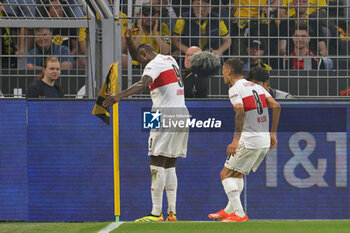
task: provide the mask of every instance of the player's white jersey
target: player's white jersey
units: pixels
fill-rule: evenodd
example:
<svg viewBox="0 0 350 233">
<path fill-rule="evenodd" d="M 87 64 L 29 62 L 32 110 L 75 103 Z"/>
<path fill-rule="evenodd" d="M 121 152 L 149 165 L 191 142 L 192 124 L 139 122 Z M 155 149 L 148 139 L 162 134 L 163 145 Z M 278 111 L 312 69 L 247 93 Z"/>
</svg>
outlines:
<svg viewBox="0 0 350 233">
<path fill-rule="evenodd" d="M 152 99 L 153 103 L 153 109 L 161 107 L 185 107 L 184 95 L 184 91 L 183 84 L 181 79 L 181 75 L 178 64 L 172 56 L 167 56 L 158 54 L 154 59 L 147 64 L 144 70 L 143 75 L 147 75 L 153 78 L 153 83 L 149 85 Z"/>
<path fill-rule="evenodd" d="M 229 97 L 233 107 L 237 104 L 243 104 L 244 108 L 245 114 L 243 129 L 241 136 L 240 141 L 244 143 L 246 148 L 265 148 L 270 146 L 269 121 L 269 117 L 266 99 L 271 96 L 264 88 L 245 79 L 239 79 L 229 90 Z"/>
</svg>

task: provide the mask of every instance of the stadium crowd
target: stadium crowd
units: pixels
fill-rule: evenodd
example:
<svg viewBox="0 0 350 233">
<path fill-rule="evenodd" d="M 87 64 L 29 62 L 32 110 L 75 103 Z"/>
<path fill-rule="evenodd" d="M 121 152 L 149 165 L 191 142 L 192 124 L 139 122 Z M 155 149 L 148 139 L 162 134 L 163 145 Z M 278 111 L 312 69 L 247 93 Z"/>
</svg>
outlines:
<svg viewBox="0 0 350 233">
<path fill-rule="evenodd" d="M 138 46 L 142 43 L 150 43 L 157 53 L 169 54 L 176 58 L 182 70 L 186 70 L 184 62 L 187 49 L 193 46 L 197 46 L 203 51 L 209 51 L 221 57 L 223 61 L 231 57 L 241 58 L 245 71 L 259 65 L 268 70 L 347 70 L 350 65 L 346 56 L 350 55 L 350 49 L 348 44 L 347 9 L 345 0 L 245 0 L 134 0 L 133 16 L 127 16 L 127 1 L 121 1 L 120 15 L 124 34 L 130 18 L 132 27 L 137 29 L 135 42 Z M 44 60 L 51 55 L 58 56 L 63 69 L 86 69 L 87 46 L 86 29 L 49 28 L 43 29 L 3 27 L 1 31 L 1 69 L 41 69 Z M 75 0 L 0 0 L 0 18 L 65 18 L 84 17 L 84 11 Z M 122 46 L 122 69 L 127 69 L 128 56 L 124 36 L 121 34 Z M 104 0 L 113 12 L 113 0 Z M 141 67 L 135 59 L 132 63 L 134 69 Z M 26 57 L 24 64 L 20 61 L 22 56 Z M 42 57 L 32 57 L 32 55 L 42 55 Z"/>
</svg>

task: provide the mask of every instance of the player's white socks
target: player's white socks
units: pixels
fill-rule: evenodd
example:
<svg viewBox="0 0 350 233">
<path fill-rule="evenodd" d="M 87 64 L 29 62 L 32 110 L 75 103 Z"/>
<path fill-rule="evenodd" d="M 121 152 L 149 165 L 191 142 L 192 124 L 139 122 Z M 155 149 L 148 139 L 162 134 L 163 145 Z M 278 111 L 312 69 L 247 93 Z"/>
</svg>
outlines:
<svg viewBox="0 0 350 233">
<path fill-rule="evenodd" d="M 228 201 L 228 203 L 224 210 L 226 212 L 224 213 L 230 214 L 234 212 L 233 206 L 232 205 L 230 201 Z"/>
<path fill-rule="evenodd" d="M 168 204 L 168 208 L 167 213 L 174 212 L 172 213 L 176 214 L 176 203 L 177 185 L 178 185 L 176 172 L 175 167 L 171 167 L 173 168 L 169 168 L 165 169 L 165 187 L 167 196 Z"/>
<path fill-rule="evenodd" d="M 222 181 L 223 186 L 226 193 L 228 197 L 230 203 L 234 211 L 233 212 L 237 215 L 241 217 L 245 217 L 245 211 L 244 213 L 240 198 L 240 194 L 243 189 L 243 178 L 234 178 L 230 177 L 223 180 Z"/>
<path fill-rule="evenodd" d="M 232 203 L 229 200 L 228 203 L 224 210 L 227 214 L 233 213 L 234 211 Z M 237 181 L 237 183 L 239 192 L 241 193 L 243 189 L 244 185 L 244 179 L 235 180 Z"/>
<path fill-rule="evenodd" d="M 244 187 L 244 179 L 242 178 L 233 178 L 236 179 L 237 185 L 240 192 L 241 193 L 243 191 Z"/>
<path fill-rule="evenodd" d="M 152 180 L 151 184 L 151 188 L 152 204 L 153 206 L 151 214 L 153 215 L 160 216 L 162 212 L 162 202 L 163 194 L 165 183 L 165 168 L 156 166 L 150 165 L 151 171 Z"/>
</svg>

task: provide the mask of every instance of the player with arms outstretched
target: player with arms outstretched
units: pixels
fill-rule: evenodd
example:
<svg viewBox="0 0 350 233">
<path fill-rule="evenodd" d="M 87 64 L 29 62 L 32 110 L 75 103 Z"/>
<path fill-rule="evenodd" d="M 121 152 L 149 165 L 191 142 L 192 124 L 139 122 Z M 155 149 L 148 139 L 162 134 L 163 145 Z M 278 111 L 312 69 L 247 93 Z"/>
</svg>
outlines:
<svg viewBox="0 0 350 233">
<path fill-rule="evenodd" d="M 243 176 L 248 175 L 251 170 L 255 172 L 264 158 L 269 148 L 274 149 L 277 144 L 276 133 L 281 109 L 279 105 L 263 87 L 245 79 L 242 74 L 242 62 L 238 59 L 233 58 L 228 60 L 224 63 L 222 73 L 226 84 L 231 84 L 232 86 L 229 90 L 229 97 L 235 112 L 235 130 L 233 140 L 227 147 L 227 159 L 220 175 L 225 192 L 229 200 L 226 208 L 216 213 L 207 215 L 209 218 L 226 222 L 244 222 L 249 220 L 243 209 L 240 198 L 244 185 Z M 269 122 L 268 107 L 272 109 L 272 121 L 271 132 L 269 132 Z M 259 75 L 259 72 L 254 72 L 254 69 L 250 71 L 250 75 Z"/>
<path fill-rule="evenodd" d="M 157 54 L 152 46 L 148 44 L 142 44 L 136 49 L 132 40 L 132 36 L 135 29 L 126 29 L 125 36 L 130 54 L 140 62 L 144 68 L 141 79 L 127 89 L 117 94 L 110 95 L 102 104 L 106 107 L 110 107 L 115 103 L 128 96 L 134 94 L 139 93 L 149 85 L 153 104 L 152 111 L 162 112 L 170 109 L 174 109 L 183 113 L 188 114 L 184 99 L 184 90 L 178 64 L 173 57 Z M 172 131 L 161 129 L 151 129 L 149 140 L 148 154 L 151 159 L 150 167 L 152 176 L 151 189 L 152 203 L 153 207 L 151 212 L 148 216 L 135 220 L 137 222 L 150 222 L 163 221 L 162 208 L 162 202 L 164 187 L 166 190 L 168 205 L 168 214 L 167 221 L 177 221 L 176 214 L 177 177 L 175 169 L 176 161 L 177 157 L 186 157 L 188 138 L 188 129 L 173 129 Z"/>
</svg>

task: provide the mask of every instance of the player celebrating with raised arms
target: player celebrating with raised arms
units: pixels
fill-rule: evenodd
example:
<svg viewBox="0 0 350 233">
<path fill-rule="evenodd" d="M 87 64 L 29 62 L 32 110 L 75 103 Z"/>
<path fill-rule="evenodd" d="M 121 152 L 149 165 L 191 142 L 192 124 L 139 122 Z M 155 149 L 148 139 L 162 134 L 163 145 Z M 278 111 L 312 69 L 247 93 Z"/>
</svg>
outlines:
<svg viewBox="0 0 350 233">
<path fill-rule="evenodd" d="M 184 89 L 178 64 L 173 57 L 157 54 L 152 46 L 148 44 L 142 44 L 136 48 L 132 38 L 135 29 L 126 29 L 125 36 L 130 54 L 141 63 L 144 69 L 141 79 L 127 89 L 117 94 L 110 95 L 103 103 L 104 107 L 109 107 L 126 97 L 140 92 L 149 85 L 153 104 L 152 110 L 159 114 L 175 108 L 176 113 L 188 113 L 184 99 Z M 188 129 L 152 129 L 150 133 L 149 140 L 148 154 L 151 159 L 150 166 L 152 178 L 151 185 L 151 189 L 152 203 L 153 207 L 151 212 L 148 216 L 135 220 L 137 222 L 150 222 L 163 221 L 162 208 L 163 190 L 166 189 L 168 204 L 168 214 L 167 221 L 177 221 L 176 214 L 177 177 L 175 169 L 176 161 L 177 157 L 186 157 L 188 138 Z"/>
<path fill-rule="evenodd" d="M 224 63 L 222 72 L 225 84 L 231 84 L 232 86 L 229 90 L 229 97 L 235 112 L 235 129 L 232 143 L 227 146 L 227 159 L 220 175 L 224 189 L 229 201 L 225 209 L 213 214 L 208 215 L 209 218 L 226 222 L 244 222 L 249 220 L 243 209 L 240 198 L 244 185 L 243 176 L 249 174 L 252 169 L 255 172 L 264 158 L 269 148 L 271 149 L 275 148 L 277 144 L 276 133 L 281 110 L 280 106 L 263 87 L 246 80 L 242 74 L 242 62 L 238 59 L 233 58 L 228 60 Z M 259 67 L 256 67 L 249 71 L 248 77 L 253 79 L 267 71 Z M 269 120 L 268 107 L 272 109 L 272 121 L 271 132 L 269 132 Z"/>
</svg>

